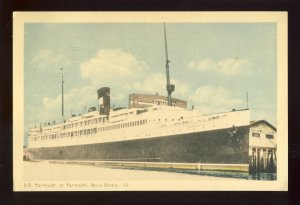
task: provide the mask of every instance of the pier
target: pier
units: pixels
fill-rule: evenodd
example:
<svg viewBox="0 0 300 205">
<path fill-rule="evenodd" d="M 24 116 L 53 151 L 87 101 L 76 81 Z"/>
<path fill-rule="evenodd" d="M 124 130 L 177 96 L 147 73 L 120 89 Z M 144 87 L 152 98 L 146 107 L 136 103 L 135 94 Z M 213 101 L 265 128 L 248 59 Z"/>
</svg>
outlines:
<svg viewBox="0 0 300 205">
<path fill-rule="evenodd" d="M 264 120 L 255 121 L 251 122 L 250 126 L 249 141 L 249 174 L 253 175 L 257 175 L 260 173 L 277 173 L 277 158 L 276 154 L 277 148 L 277 129 L 272 125 L 268 122 Z"/>
<path fill-rule="evenodd" d="M 170 169 L 186 171 L 190 170 L 191 171 L 224 171 L 245 172 L 249 172 L 249 165 L 247 164 L 215 164 L 193 163 L 175 163 L 153 162 L 144 162 L 122 161 L 88 161 L 66 160 L 52 160 L 48 162 L 50 163 L 63 164 L 73 164 L 84 165 L 97 166 L 117 168 L 130 168 L 153 169 L 159 169 L 163 170 Z"/>
</svg>

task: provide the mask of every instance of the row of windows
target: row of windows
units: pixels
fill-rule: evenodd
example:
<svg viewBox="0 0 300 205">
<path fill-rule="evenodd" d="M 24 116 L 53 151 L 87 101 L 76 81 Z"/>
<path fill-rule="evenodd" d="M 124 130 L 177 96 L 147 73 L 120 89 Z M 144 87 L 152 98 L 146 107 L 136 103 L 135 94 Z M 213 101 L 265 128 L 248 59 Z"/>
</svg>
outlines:
<svg viewBox="0 0 300 205">
<path fill-rule="evenodd" d="M 96 134 L 98 130 L 100 132 L 101 132 L 110 130 L 124 128 L 136 126 L 143 125 L 148 122 L 146 121 L 148 120 L 138 120 L 140 121 L 136 121 L 120 124 L 114 125 L 98 128 L 87 129 L 83 130 L 70 132 L 57 134 L 48 135 L 40 137 L 41 140 L 52 139 L 69 137 L 85 135 Z M 32 137 L 32 141 L 36 141 L 38 137 L 34 137 L 33 139 Z"/>
<path fill-rule="evenodd" d="M 64 125 L 63 129 L 64 128 L 65 129 L 81 126 L 83 126 L 95 124 L 102 122 L 106 122 L 105 121 L 106 118 L 97 118 L 95 119 L 87 120 L 80 122 L 78 122 L 70 124 Z"/>
<path fill-rule="evenodd" d="M 78 122 L 70 124 L 64 125 L 63 129 L 64 128 L 65 129 L 81 126 L 91 125 L 96 124 L 101 122 L 105 122 L 106 118 L 104 117 L 100 118 L 102 117 L 94 119 L 87 120 L 80 122 Z M 128 114 L 133 114 L 133 112 L 131 112 Z M 121 116 L 119 115 L 115 116 L 112 117 L 114 117 Z M 129 115 L 127 114 L 129 113 L 125 113 L 125 115 Z"/>
<path fill-rule="evenodd" d="M 252 137 L 258 137 L 259 138 L 260 137 L 260 133 L 258 133 L 252 132 Z M 266 138 L 269 139 L 274 139 L 274 135 L 268 134 L 266 134 Z"/>
<path fill-rule="evenodd" d="M 135 121 L 126 123 L 118 124 L 105 127 L 98 128 L 98 131 L 104 131 L 116 129 L 125 128 L 136 126 L 143 125 L 148 122 L 146 121 L 148 120 L 138 120 L 140 121 Z"/>
<path fill-rule="evenodd" d="M 96 134 L 97 132 L 97 128 L 91 128 L 93 129 L 89 129 L 77 131 L 69 132 L 65 133 L 55 134 L 43 136 L 40 137 L 41 140 L 52 139 L 61 138 L 77 136 L 93 134 Z M 38 137 L 35 137 L 31 140 L 36 141 Z"/>
</svg>

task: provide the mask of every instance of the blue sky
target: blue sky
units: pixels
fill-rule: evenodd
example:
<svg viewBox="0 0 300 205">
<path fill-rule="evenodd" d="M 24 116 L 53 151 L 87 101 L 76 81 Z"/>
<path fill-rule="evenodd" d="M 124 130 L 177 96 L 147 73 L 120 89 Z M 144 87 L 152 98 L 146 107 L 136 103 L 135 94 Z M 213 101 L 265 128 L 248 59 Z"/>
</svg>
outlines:
<svg viewBox="0 0 300 205">
<path fill-rule="evenodd" d="M 65 111 L 65 116 L 69 117 L 72 113 L 78 115 L 92 106 L 97 106 L 97 97 L 96 90 L 103 86 L 111 87 L 112 104 L 116 106 L 128 106 L 128 94 L 133 93 L 158 93 L 162 95 L 166 95 L 165 63 L 163 23 L 26 23 L 24 29 L 24 60 L 25 128 L 46 122 L 61 121 L 61 67 L 64 67 Z M 176 86 L 172 96 L 188 101 L 188 107 L 192 106 L 206 113 L 228 111 L 234 108 L 238 109 L 246 107 L 246 92 L 248 92 L 252 120 L 265 119 L 276 127 L 277 81 L 276 23 L 166 23 L 167 31 L 171 82 Z"/>
</svg>

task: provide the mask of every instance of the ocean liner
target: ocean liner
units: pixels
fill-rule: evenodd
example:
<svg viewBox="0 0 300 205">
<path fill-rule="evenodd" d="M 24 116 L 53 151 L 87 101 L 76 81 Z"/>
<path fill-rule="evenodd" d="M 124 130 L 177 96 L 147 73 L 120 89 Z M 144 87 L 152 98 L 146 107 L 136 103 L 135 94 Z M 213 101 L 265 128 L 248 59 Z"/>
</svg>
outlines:
<svg viewBox="0 0 300 205">
<path fill-rule="evenodd" d="M 110 87 L 103 87 L 97 90 L 98 100 L 98 108 L 92 107 L 84 114 L 71 117 L 60 124 L 49 125 L 31 129 L 28 134 L 28 146 L 25 151 L 27 159 L 33 160 L 37 159 L 74 160 L 143 161 L 202 163 L 225 163 L 248 164 L 249 135 L 250 109 L 234 110 L 227 112 L 207 114 L 194 109 L 187 109 L 186 102 L 170 97 L 175 88 L 170 82 L 168 52 L 165 25 L 164 28 L 166 62 L 166 73 L 167 83 L 166 88 L 168 96 L 148 95 L 148 103 L 137 102 L 135 97 L 143 95 L 132 94 L 129 100 L 129 108 L 112 108 L 110 98 Z M 63 92 L 63 77 L 62 79 L 62 94 Z M 63 109 L 63 98 L 62 100 L 62 111 Z"/>
</svg>

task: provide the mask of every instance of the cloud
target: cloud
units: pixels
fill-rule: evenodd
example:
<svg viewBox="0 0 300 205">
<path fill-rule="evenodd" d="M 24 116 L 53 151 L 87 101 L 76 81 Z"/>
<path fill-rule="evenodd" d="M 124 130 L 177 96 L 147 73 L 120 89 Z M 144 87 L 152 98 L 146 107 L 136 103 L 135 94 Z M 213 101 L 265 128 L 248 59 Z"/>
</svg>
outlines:
<svg viewBox="0 0 300 205">
<path fill-rule="evenodd" d="M 89 82 L 87 86 L 81 87 L 76 87 L 64 93 L 64 111 L 66 118 L 70 117 L 72 111 L 73 114 L 78 114 L 83 112 L 86 105 L 86 110 L 91 106 L 97 106 L 97 96 L 96 91 L 102 86 L 110 86 L 112 94 L 111 99 L 113 105 L 117 105 L 124 104 L 126 96 L 130 92 L 124 92 L 123 87 L 124 83 L 140 81 L 146 75 L 147 65 L 142 61 L 137 60 L 136 57 L 131 54 L 118 49 L 103 49 L 98 52 L 96 56 L 82 63 L 80 67 L 81 77 Z M 61 106 L 62 96 L 58 95 L 54 97 L 45 96 L 42 101 L 40 107 L 31 108 L 28 121 L 31 122 L 51 122 L 56 119 L 61 119 Z M 32 61 L 41 67 L 45 66 L 49 66 L 49 64 L 45 65 L 46 59 L 50 58 L 51 63 L 58 62 L 64 60 L 64 56 L 55 54 L 52 50 L 41 50 Z"/>
<path fill-rule="evenodd" d="M 82 78 L 90 81 L 92 85 L 98 85 L 99 83 L 103 84 L 113 81 L 117 83 L 119 78 L 121 82 L 125 77 L 127 81 L 131 78 L 135 78 L 143 75 L 147 67 L 146 63 L 142 61 L 139 61 L 136 57 L 129 53 L 125 52 L 120 49 L 101 49 L 96 55 L 96 56 L 88 60 L 81 64 L 80 69 Z"/>
<path fill-rule="evenodd" d="M 80 114 L 84 112 L 86 106 L 86 111 L 92 106 L 97 106 L 97 97 L 96 88 L 89 86 L 85 86 L 83 87 L 79 87 L 75 88 L 64 94 L 64 114 L 67 119 L 71 116 L 71 110 L 73 114 Z M 61 109 L 62 103 L 62 95 L 59 95 L 55 97 L 44 97 L 42 103 L 42 107 L 31 107 L 29 117 L 30 115 L 29 121 L 34 122 L 51 122 L 54 120 L 61 119 L 62 107 Z"/>
<path fill-rule="evenodd" d="M 126 84 L 122 87 L 125 89 L 134 91 L 139 92 L 158 93 L 161 95 L 167 95 L 166 92 L 166 78 L 163 74 L 159 73 L 148 74 L 147 76 L 143 81 L 130 84 Z M 188 85 L 187 85 L 180 81 L 172 77 L 171 82 L 171 83 L 175 85 L 175 91 L 173 92 L 173 96 L 185 96 L 187 93 L 189 89 Z"/>
<path fill-rule="evenodd" d="M 226 111 L 239 106 L 242 105 L 243 101 L 239 99 L 232 96 L 231 92 L 227 90 L 222 87 L 218 87 L 216 88 L 209 86 L 204 86 L 197 89 L 196 89 L 194 93 L 190 96 L 189 101 L 194 104 L 197 108 L 207 113 L 210 112 L 219 112 Z"/>
<path fill-rule="evenodd" d="M 64 66 L 67 65 L 71 64 L 71 61 L 61 54 L 59 54 L 49 49 L 40 49 L 35 55 L 33 58 L 31 63 L 36 66 L 40 69 L 44 70 L 49 68 L 58 67 L 64 65 Z"/>
<path fill-rule="evenodd" d="M 233 58 L 222 59 L 218 61 L 213 60 L 215 59 L 209 58 L 205 58 L 197 61 L 192 61 L 188 64 L 188 68 L 200 71 L 201 72 L 215 72 L 222 75 L 229 76 L 237 75 L 242 74 L 250 75 L 251 71 L 252 63 L 248 60 L 247 59 Z"/>
<path fill-rule="evenodd" d="M 215 70 L 218 66 L 218 65 L 213 59 L 209 58 L 204 58 L 206 59 L 203 59 L 199 61 L 193 61 L 189 63 L 188 67 L 192 69 L 195 69 L 200 71 L 204 71 Z"/>
<path fill-rule="evenodd" d="M 88 85 L 81 87 L 76 87 L 64 93 L 64 108 L 65 118 L 70 117 L 71 109 L 73 114 L 83 113 L 85 105 L 87 110 L 91 106 L 97 106 L 97 96 L 96 91 L 102 86 L 107 86 L 111 87 L 111 105 L 120 106 L 127 106 L 128 100 L 128 95 L 135 92 L 146 93 L 158 93 L 161 95 L 167 95 L 166 88 L 166 76 L 162 73 L 150 73 L 145 62 L 139 60 L 131 54 L 118 49 L 103 49 L 98 52 L 96 56 L 82 63 L 80 67 L 81 77 L 84 79 L 88 80 Z M 45 96 L 42 101 L 40 107 L 32 107 L 30 111 L 28 122 L 51 122 L 54 120 L 61 119 L 61 94 L 53 97 Z M 178 79 L 172 78 L 170 83 L 175 84 L 175 90 L 172 96 L 185 99 L 189 90 L 189 87 Z"/>
</svg>

